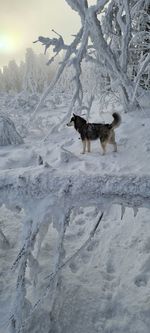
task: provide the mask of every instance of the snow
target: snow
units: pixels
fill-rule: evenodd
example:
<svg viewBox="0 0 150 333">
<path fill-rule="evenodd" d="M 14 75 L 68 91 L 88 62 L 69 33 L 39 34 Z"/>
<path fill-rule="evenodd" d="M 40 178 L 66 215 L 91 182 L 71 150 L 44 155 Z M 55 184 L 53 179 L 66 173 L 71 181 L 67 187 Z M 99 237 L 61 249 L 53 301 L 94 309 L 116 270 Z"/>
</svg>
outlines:
<svg viewBox="0 0 150 333">
<path fill-rule="evenodd" d="M 72 333 L 127 333 L 149 333 L 150 318 L 149 307 L 150 273 L 150 232 L 149 223 L 150 213 L 149 209 L 150 189 L 150 140 L 149 131 L 150 117 L 149 110 L 144 108 L 140 111 L 133 110 L 129 113 L 124 113 L 121 109 L 120 105 L 116 103 L 115 110 L 120 112 L 122 119 L 120 127 L 116 129 L 116 139 L 118 146 L 118 153 L 114 153 L 111 144 L 107 149 L 107 154 L 102 157 L 102 151 L 98 141 L 92 143 L 92 153 L 80 154 L 82 147 L 79 135 L 75 130 L 64 125 L 58 126 L 66 115 L 72 97 L 61 93 L 58 99 L 55 94 L 48 97 L 43 107 L 34 113 L 33 100 L 20 96 L 8 96 L 1 94 L 1 106 L 7 117 L 11 117 L 19 133 L 23 133 L 24 141 L 21 145 L 0 146 L 0 247 L 1 251 L 0 262 L 1 271 L 0 276 L 0 333 L 17 332 L 47 333 L 51 332 Z M 98 100 L 94 100 L 88 121 L 99 122 L 111 122 L 114 109 L 110 103 L 105 109 L 100 106 Z M 43 164 L 38 165 L 41 156 Z M 20 105 L 20 100 L 24 100 L 24 104 Z"/>
</svg>

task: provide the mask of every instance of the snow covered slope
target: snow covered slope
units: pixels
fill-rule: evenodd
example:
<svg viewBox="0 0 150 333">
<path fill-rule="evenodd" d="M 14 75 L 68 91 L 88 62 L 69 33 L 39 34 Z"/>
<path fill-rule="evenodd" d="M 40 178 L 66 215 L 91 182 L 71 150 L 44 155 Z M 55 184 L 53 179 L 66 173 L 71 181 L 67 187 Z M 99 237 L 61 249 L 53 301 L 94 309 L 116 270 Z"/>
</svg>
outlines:
<svg viewBox="0 0 150 333">
<path fill-rule="evenodd" d="M 55 107 L 50 98 L 42 109 L 32 119 L 33 105 L 30 110 L 17 108 L 19 104 L 12 97 L 7 103 L 4 96 L 1 101 L 3 111 L 14 120 L 17 128 L 25 136 L 23 145 L 0 148 L 0 265 L 1 269 L 0 278 L 0 333 L 16 332 L 31 333 L 98 333 L 149 333 L 150 319 L 150 230 L 149 226 L 150 214 L 149 206 L 150 198 L 150 138 L 149 134 L 150 116 L 148 110 L 127 114 L 121 112 L 122 123 L 116 131 L 116 140 L 118 144 L 118 153 L 113 153 L 111 145 L 108 149 L 107 154 L 103 157 L 98 141 L 93 143 L 91 154 L 80 155 L 81 141 L 78 134 L 74 129 L 63 126 L 56 132 L 54 128 L 66 114 L 68 99 L 62 95 Z M 98 102 L 94 102 L 90 121 L 111 122 L 114 109 L 111 105 L 105 113 L 100 111 Z M 39 156 L 42 156 L 43 164 L 39 165 Z"/>
</svg>

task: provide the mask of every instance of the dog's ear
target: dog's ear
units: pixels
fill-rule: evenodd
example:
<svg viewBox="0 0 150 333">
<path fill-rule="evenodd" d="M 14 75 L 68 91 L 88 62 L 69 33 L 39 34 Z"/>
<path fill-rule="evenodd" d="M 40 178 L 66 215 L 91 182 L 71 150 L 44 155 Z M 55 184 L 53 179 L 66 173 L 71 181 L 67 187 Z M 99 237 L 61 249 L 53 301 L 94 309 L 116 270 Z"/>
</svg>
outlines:
<svg viewBox="0 0 150 333">
<path fill-rule="evenodd" d="M 73 115 L 74 116 L 75 116 L 74 112 Z"/>
</svg>

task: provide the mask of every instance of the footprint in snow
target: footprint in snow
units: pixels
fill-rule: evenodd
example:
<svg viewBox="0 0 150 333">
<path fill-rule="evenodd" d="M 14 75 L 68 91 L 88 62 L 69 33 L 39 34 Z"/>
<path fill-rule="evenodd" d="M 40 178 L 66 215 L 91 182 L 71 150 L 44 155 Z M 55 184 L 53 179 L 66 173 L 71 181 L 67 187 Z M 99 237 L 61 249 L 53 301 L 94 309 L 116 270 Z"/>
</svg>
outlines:
<svg viewBox="0 0 150 333">
<path fill-rule="evenodd" d="M 141 274 L 143 273 L 139 274 L 139 275 L 135 277 L 134 282 L 137 287 L 143 287 L 147 285 L 148 279 L 147 275 L 145 274 Z"/>
<path fill-rule="evenodd" d="M 67 234 L 66 234 L 65 238 L 67 239 L 65 240 L 74 240 L 79 237 L 82 237 L 83 236 L 85 231 L 84 228 L 80 228 L 76 233 L 71 233 L 71 232 Z"/>
<path fill-rule="evenodd" d="M 146 143 L 145 147 L 147 148 L 145 150 L 148 152 L 150 152 L 150 142 L 148 142 L 149 143 Z"/>
<path fill-rule="evenodd" d="M 85 250 L 87 249 L 84 250 L 80 253 L 80 257 L 84 264 L 87 264 L 89 261 L 91 257 L 90 254 Z"/>
<path fill-rule="evenodd" d="M 92 240 L 88 246 L 87 249 L 87 251 L 91 252 L 92 251 L 99 245 L 99 241 L 95 239 L 96 240 Z"/>
<path fill-rule="evenodd" d="M 80 228 L 77 233 L 76 236 L 79 237 L 83 236 L 85 232 L 85 229 L 84 228 Z"/>
<path fill-rule="evenodd" d="M 146 286 L 150 277 L 150 256 L 145 262 L 142 267 L 141 269 L 141 273 L 135 277 L 134 282 L 138 287 L 145 286 Z"/>
<path fill-rule="evenodd" d="M 84 214 L 84 208 L 80 207 L 78 210 L 78 214 Z"/>
<path fill-rule="evenodd" d="M 125 146 L 127 144 L 128 140 L 126 137 L 125 138 L 121 138 L 119 141 L 119 145 L 121 145 Z"/>
<path fill-rule="evenodd" d="M 150 254 L 150 238 L 149 236 L 145 242 L 145 244 L 144 244 L 142 249 L 143 251 L 144 252 L 148 254 L 149 252 Z"/>
<path fill-rule="evenodd" d="M 103 278 L 108 281 L 112 281 L 115 277 L 114 275 L 106 272 L 103 272 Z"/>
<path fill-rule="evenodd" d="M 79 269 L 79 268 L 75 262 L 71 262 L 69 266 L 71 270 L 72 273 L 76 273 Z"/>
<path fill-rule="evenodd" d="M 86 222 L 85 219 L 82 218 L 79 218 L 74 222 L 78 225 L 86 224 L 84 223 Z"/>
<path fill-rule="evenodd" d="M 91 252 L 98 246 L 99 242 L 98 240 L 91 240 L 91 241 L 88 246 L 83 250 L 85 251 L 81 251 L 80 256 L 80 257 L 85 264 L 88 263 L 91 257 L 90 252 Z"/>
<path fill-rule="evenodd" d="M 150 273 L 150 256 L 145 262 L 142 267 L 142 271 L 145 273 Z"/>
<path fill-rule="evenodd" d="M 106 222 L 108 223 L 103 224 L 102 228 L 105 229 L 109 228 L 110 227 L 110 223 Z"/>
<path fill-rule="evenodd" d="M 115 269 L 113 264 L 111 260 L 110 259 L 107 263 L 106 268 L 106 272 L 109 274 L 111 274 L 115 272 Z"/>
</svg>

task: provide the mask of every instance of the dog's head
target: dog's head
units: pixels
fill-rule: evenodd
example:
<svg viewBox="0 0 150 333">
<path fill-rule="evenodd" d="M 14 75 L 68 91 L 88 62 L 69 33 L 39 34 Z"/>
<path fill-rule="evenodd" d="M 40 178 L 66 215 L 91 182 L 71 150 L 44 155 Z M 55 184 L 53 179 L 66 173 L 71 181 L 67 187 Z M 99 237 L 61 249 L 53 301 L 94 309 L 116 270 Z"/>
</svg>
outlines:
<svg viewBox="0 0 150 333">
<path fill-rule="evenodd" d="M 67 125 L 68 126 L 74 126 L 74 127 L 77 131 L 79 128 L 80 127 L 85 124 L 87 123 L 85 119 L 78 115 L 73 114 L 73 116 L 70 121 Z"/>
<path fill-rule="evenodd" d="M 68 127 L 73 126 L 74 126 L 75 122 L 76 115 L 74 113 L 70 120 L 68 124 L 67 122 L 67 126 L 70 126 Z"/>
</svg>

